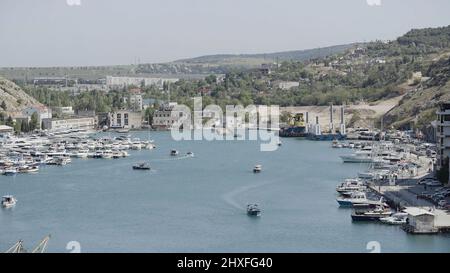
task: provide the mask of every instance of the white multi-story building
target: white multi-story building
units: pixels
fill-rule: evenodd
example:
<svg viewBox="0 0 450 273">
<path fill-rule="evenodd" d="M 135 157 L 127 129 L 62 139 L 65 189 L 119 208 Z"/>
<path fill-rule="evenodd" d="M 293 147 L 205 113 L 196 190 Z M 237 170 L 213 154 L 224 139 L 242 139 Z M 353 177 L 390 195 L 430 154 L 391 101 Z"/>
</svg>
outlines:
<svg viewBox="0 0 450 273">
<path fill-rule="evenodd" d="M 154 112 L 152 126 L 157 129 L 164 130 L 170 129 L 173 125 L 179 118 L 179 116 L 172 115 L 172 111 L 177 104 L 178 103 L 169 103 L 164 105 L 159 109 L 160 110 Z"/>
<path fill-rule="evenodd" d="M 119 77 L 107 76 L 106 79 L 106 84 L 108 88 L 121 88 L 130 86 L 134 86 L 138 87 L 143 86 L 150 86 L 154 85 L 161 89 L 163 88 L 165 82 L 166 83 L 174 83 L 178 81 L 179 81 L 179 79 L 173 78 L 157 78 L 135 77 Z"/>
<path fill-rule="evenodd" d="M 437 169 L 440 169 L 444 164 L 446 159 L 450 157 L 450 102 L 441 104 L 440 108 L 437 112 L 438 119 L 437 122 L 437 130 L 436 134 L 437 138 Z"/>
<path fill-rule="evenodd" d="M 74 129 L 79 129 L 88 130 L 95 129 L 96 125 L 96 119 L 93 117 L 73 117 L 75 118 L 59 119 L 44 119 L 43 122 L 43 129 L 46 129 L 52 131 L 62 131 Z"/>
<path fill-rule="evenodd" d="M 142 128 L 142 124 L 143 114 L 141 111 L 135 111 L 137 112 L 126 110 L 120 110 L 109 114 L 109 119 L 110 123 L 109 127 L 112 128 L 136 129 L 138 129 Z"/>
<path fill-rule="evenodd" d="M 41 126 L 42 121 L 45 119 L 51 119 L 52 117 L 52 113 L 51 109 L 41 105 L 35 105 L 28 107 L 23 110 L 23 115 L 29 118 L 35 113 L 37 114 L 38 122 L 38 128 L 42 127 Z"/>
</svg>

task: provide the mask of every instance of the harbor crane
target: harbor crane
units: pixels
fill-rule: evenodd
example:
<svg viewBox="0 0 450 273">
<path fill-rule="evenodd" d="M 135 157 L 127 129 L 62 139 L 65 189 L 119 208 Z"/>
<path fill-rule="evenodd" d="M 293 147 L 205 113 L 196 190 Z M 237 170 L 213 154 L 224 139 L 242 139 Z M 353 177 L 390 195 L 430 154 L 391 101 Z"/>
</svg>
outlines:
<svg viewBox="0 0 450 273">
<path fill-rule="evenodd" d="M 39 243 L 30 253 L 44 253 L 46 249 L 48 243 L 51 237 L 51 235 L 47 235 L 49 236 L 44 237 Z M 20 240 L 16 243 L 10 248 L 3 253 L 28 253 L 28 251 L 24 248 L 22 239 Z"/>
</svg>

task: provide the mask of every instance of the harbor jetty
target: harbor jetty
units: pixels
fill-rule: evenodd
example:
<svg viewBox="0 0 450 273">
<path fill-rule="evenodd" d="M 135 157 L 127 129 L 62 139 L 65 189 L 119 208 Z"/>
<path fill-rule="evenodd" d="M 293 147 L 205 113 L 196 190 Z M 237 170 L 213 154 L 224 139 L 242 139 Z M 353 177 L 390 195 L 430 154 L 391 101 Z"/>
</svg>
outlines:
<svg viewBox="0 0 450 273">
<path fill-rule="evenodd" d="M 450 188 L 440 183 L 435 177 L 434 168 L 436 161 L 436 155 L 435 146 L 409 138 L 396 137 L 391 140 L 375 141 L 336 141 L 332 142 L 332 148 L 349 148 L 353 152 L 341 157 L 344 163 L 357 163 L 367 165 L 367 170 L 359 173 L 357 178 L 348 179 L 336 188 L 339 196 L 337 200 L 339 204 L 362 205 L 367 205 L 365 212 L 357 211 L 357 215 L 375 215 L 380 209 L 369 205 L 382 198 L 391 209 L 393 215 L 400 212 L 404 217 L 404 223 L 402 227 L 406 232 L 414 234 L 425 234 L 446 233 L 450 231 Z M 372 220 L 378 217 L 365 217 Z M 384 224 L 391 221 L 383 220 Z M 395 135 L 399 136 L 398 131 Z"/>
</svg>

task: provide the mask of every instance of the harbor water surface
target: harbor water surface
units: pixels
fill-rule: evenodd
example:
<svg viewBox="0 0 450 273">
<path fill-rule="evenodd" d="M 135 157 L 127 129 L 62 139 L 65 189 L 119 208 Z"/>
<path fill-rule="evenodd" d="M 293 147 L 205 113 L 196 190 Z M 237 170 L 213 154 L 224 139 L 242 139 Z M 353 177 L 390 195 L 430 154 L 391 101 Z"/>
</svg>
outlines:
<svg viewBox="0 0 450 273">
<path fill-rule="evenodd" d="M 339 208 L 335 199 L 335 187 L 342 179 L 355 176 L 365 165 L 343 164 L 338 156 L 350 151 L 343 149 L 330 149 L 330 142 L 315 142 L 297 139 L 283 139 L 283 144 L 276 152 L 261 152 L 259 141 L 173 141 L 169 132 L 152 132 L 151 136 L 157 146 L 154 150 L 131 151 L 127 159 L 73 159 L 73 163 L 63 167 L 43 166 L 38 174 L 20 175 L 12 177 L 0 176 L 0 195 L 12 194 L 19 200 L 15 208 L 0 210 L 0 251 L 5 251 L 21 238 L 28 249 L 33 248 L 46 234 L 52 236 L 48 246 L 48 252 L 70 252 L 65 248 L 70 241 L 80 242 L 81 252 L 369 252 L 366 245 L 372 241 L 380 242 L 381 252 L 450 252 L 450 235 L 426 236 L 410 236 L 396 226 L 389 226 L 373 223 L 351 223 L 350 210 Z M 258 218 L 247 217 L 245 209 L 246 204 L 255 202 L 260 204 L 262 215 Z M 142 161 L 150 162 L 153 171 L 132 171 L 132 164 Z M 261 174 L 254 174 L 251 169 L 257 164 L 264 166 Z M 148 138 L 148 132 L 132 133 L 133 137 Z M 180 156 L 170 157 L 170 149 L 179 149 Z M 184 156 L 190 151 L 194 153 L 195 157 Z"/>
</svg>

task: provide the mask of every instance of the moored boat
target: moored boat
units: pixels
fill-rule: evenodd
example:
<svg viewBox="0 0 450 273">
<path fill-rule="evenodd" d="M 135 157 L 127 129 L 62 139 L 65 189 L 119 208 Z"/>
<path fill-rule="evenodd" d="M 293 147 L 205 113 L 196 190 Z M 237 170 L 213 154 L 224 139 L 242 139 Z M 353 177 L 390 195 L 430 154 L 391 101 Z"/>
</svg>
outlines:
<svg viewBox="0 0 450 273">
<path fill-rule="evenodd" d="M 387 206 L 385 203 L 383 198 L 382 198 L 378 201 L 368 199 L 365 193 L 363 192 L 353 192 L 350 198 L 344 198 L 340 197 L 336 199 L 338 203 L 341 207 L 370 207 L 383 206 Z"/>
<path fill-rule="evenodd" d="M 388 208 L 382 206 L 378 206 L 373 210 L 356 210 L 353 212 L 351 216 L 353 221 L 377 221 L 381 219 L 382 218 L 389 217 L 392 213 L 392 211 Z"/>
</svg>

